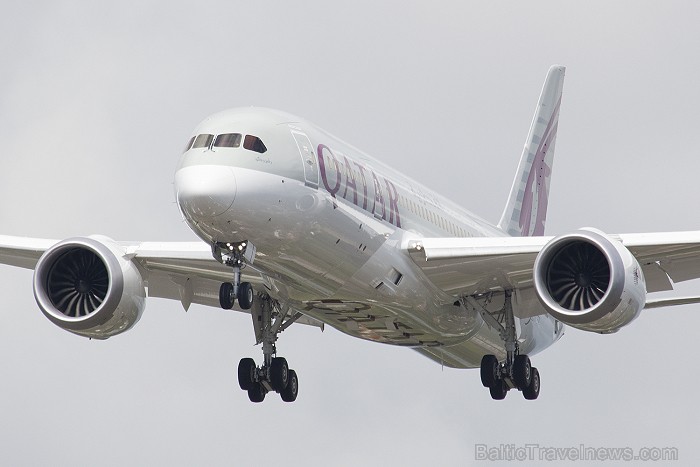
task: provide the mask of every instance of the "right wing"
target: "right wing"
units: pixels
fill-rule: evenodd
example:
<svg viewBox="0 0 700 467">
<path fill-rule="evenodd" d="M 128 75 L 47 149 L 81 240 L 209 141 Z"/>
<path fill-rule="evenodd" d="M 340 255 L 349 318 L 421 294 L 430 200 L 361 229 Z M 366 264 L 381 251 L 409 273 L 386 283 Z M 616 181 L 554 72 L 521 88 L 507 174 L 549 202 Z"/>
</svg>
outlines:
<svg viewBox="0 0 700 467">
<path fill-rule="evenodd" d="M 405 247 L 412 259 L 436 286 L 453 296 L 467 296 L 491 291 L 514 290 L 522 303 L 540 309 L 534 290 L 533 267 L 537 254 L 555 237 L 485 237 L 481 238 L 422 238 L 409 241 Z M 674 283 L 700 278 L 700 231 L 673 232 L 609 235 L 610 239 L 621 242 L 632 254 L 640 264 L 646 280 L 647 292 L 672 291 Z M 648 308 L 653 308 L 699 302 L 700 297 L 677 298 L 648 300 Z"/>
</svg>

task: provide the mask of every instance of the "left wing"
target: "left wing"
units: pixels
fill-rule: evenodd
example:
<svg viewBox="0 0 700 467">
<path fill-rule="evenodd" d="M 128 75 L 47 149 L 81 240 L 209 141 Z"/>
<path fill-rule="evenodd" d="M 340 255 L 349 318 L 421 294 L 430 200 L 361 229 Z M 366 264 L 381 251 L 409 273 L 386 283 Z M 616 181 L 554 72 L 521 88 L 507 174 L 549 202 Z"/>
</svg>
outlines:
<svg viewBox="0 0 700 467">
<path fill-rule="evenodd" d="M 408 241 L 405 247 L 413 260 L 433 283 L 442 290 L 453 295 L 468 295 L 508 289 L 515 290 L 521 303 L 539 307 L 535 296 L 533 278 L 533 267 L 539 252 L 556 237 L 486 237 L 482 238 L 422 238 Z M 700 231 L 609 235 L 610 240 L 619 242 L 630 251 L 641 267 L 645 277 L 648 292 L 673 290 L 674 283 L 700 278 Z M 681 299 L 648 300 L 648 308 L 699 302 L 700 298 L 689 297 Z"/>
<path fill-rule="evenodd" d="M 231 280 L 231 269 L 214 260 L 210 247 L 202 242 L 119 242 L 124 258 L 133 261 L 139 270 L 147 288 L 148 296 L 170 299 L 180 301 L 186 311 L 192 303 L 219 308 L 219 290 L 220 284 Z M 34 269 L 44 252 L 59 242 L 58 240 L 5 236 L 0 236 L 0 263 L 30 269 Z M 243 270 L 243 280 L 261 286 L 265 282 L 258 272 L 249 267 Z M 323 328 L 323 323 L 304 315 L 297 322 Z M 236 306 L 235 310 L 244 311 Z"/>
</svg>

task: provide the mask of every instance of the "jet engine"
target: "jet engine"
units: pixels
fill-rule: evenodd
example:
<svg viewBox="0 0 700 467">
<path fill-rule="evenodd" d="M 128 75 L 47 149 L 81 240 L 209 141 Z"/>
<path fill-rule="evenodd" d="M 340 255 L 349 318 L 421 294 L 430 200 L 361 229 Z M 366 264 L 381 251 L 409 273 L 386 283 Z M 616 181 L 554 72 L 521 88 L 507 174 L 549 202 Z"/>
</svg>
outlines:
<svg viewBox="0 0 700 467">
<path fill-rule="evenodd" d="M 604 333 L 615 332 L 635 319 L 644 307 L 646 300 L 646 286 L 641 267 L 631 252 L 618 241 L 597 230 L 591 229 L 582 229 L 574 232 L 556 237 L 546 244 L 535 260 L 533 272 L 535 286 L 539 300 L 552 316 L 564 323 L 583 330 Z"/>
<path fill-rule="evenodd" d="M 35 298 L 39 307 L 47 318 L 60 327 L 75 334 L 96 339 L 105 339 L 130 329 L 140 318 L 145 306 L 145 291 L 144 282 L 135 264 L 125 256 L 125 250 L 107 237 L 91 236 L 64 240 L 53 246 L 44 253 L 36 265 L 33 284 Z"/>
</svg>

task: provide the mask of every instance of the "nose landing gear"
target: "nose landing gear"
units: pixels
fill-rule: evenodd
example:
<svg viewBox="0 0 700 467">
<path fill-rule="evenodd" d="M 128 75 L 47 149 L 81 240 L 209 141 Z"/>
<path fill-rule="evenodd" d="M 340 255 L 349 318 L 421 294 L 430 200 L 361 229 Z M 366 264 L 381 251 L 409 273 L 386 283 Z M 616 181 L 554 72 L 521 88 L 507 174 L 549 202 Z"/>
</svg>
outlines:
<svg viewBox="0 0 700 467">
<path fill-rule="evenodd" d="M 232 309 L 235 303 L 235 299 L 238 298 L 240 309 L 247 310 L 251 308 L 254 297 L 254 292 L 252 286 L 249 282 L 245 282 L 239 283 L 238 289 L 237 293 L 235 283 L 226 282 L 221 284 L 219 294 L 220 306 L 224 309 Z"/>
<path fill-rule="evenodd" d="M 240 308 L 247 310 L 251 308 L 254 297 L 254 292 L 252 286 L 249 282 L 241 282 L 241 271 L 245 266 L 245 264 L 252 264 L 254 260 L 256 250 L 253 244 L 247 241 L 233 243 L 214 243 L 213 250 L 214 257 L 222 263 L 233 268 L 233 281 L 222 283 L 219 292 L 219 298 L 220 306 L 224 309 L 231 309 L 238 298 Z"/>
</svg>

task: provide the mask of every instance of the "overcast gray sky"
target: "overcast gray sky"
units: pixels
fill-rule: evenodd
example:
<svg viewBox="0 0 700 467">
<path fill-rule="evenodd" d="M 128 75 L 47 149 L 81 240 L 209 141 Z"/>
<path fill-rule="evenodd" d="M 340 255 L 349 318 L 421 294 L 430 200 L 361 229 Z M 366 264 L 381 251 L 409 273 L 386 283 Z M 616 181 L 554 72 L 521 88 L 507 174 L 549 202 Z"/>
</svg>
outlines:
<svg viewBox="0 0 700 467">
<path fill-rule="evenodd" d="M 172 182 L 176 161 L 194 126 L 207 115 L 229 107 L 256 105 L 278 108 L 306 118 L 494 222 L 500 217 L 545 74 L 551 63 L 567 65 L 547 228 L 551 235 L 590 225 L 611 233 L 700 229 L 698 170 L 700 166 L 700 5 L 694 1 L 369 2 L 304 1 L 294 2 L 78 2 L 12 2 L 0 17 L 0 126 L 2 146 L 0 177 L 0 233 L 53 238 L 100 233 L 119 240 L 194 240 L 174 205 Z M 0 265 L 0 465 L 392 465 L 472 465 L 475 443 L 556 446 L 676 446 L 684 466 L 700 461 L 697 443 L 700 405 L 694 392 L 700 383 L 696 360 L 700 305 L 650 311 L 614 336 L 601 336 L 570 329 L 560 342 L 532 360 L 543 376 L 540 400 L 527 403 L 517 391 L 501 402 L 491 401 L 476 372 L 445 369 L 409 350 L 355 340 L 336 331 L 293 326 L 282 335 L 278 348 L 301 377 L 298 402 L 286 405 L 275 396 L 255 406 L 237 386 L 235 371 L 240 357 L 260 357 L 248 315 L 194 306 L 186 314 L 178 303 L 151 299 L 142 320 L 132 331 L 104 342 L 88 341 L 56 328 L 39 312 L 32 295 L 32 272 Z M 681 293 L 700 293 L 700 285 L 689 285 Z"/>
</svg>

